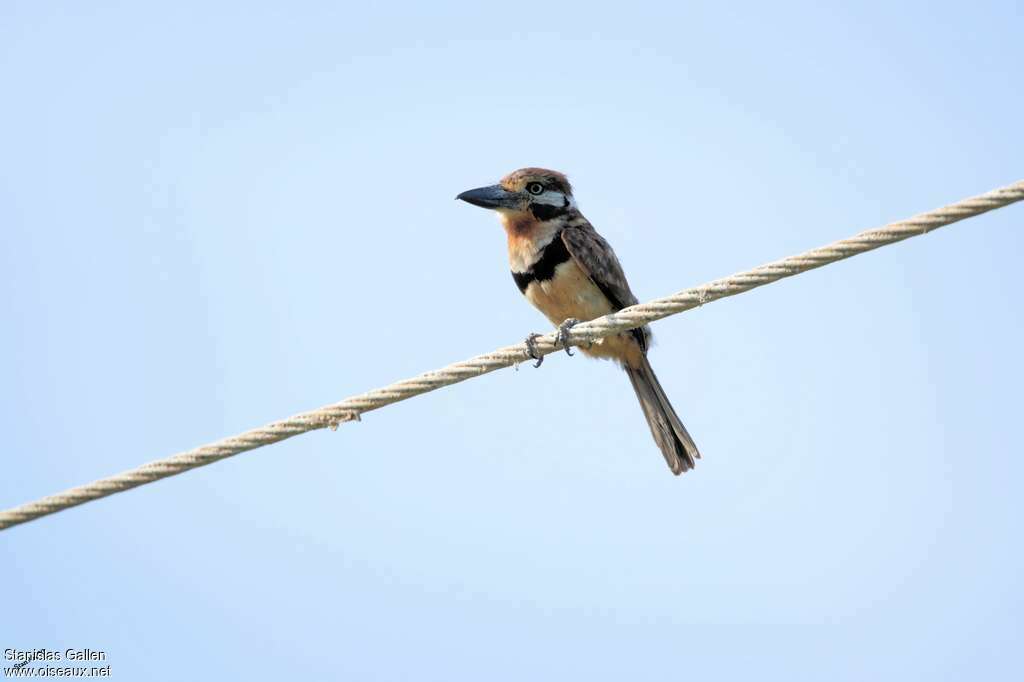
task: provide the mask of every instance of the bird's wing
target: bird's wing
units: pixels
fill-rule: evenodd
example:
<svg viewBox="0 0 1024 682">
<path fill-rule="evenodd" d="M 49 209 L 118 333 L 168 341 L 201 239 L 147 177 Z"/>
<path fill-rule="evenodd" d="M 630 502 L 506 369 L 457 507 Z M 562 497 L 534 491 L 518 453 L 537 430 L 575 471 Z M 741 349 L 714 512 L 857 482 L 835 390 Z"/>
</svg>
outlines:
<svg viewBox="0 0 1024 682">
<path fill-rule="evenodd" d="M 635 304 L 639 301 L 631 291 L 620 264 L 610 245 L 588 224 L 564 227 L 560 235 L 564 244 L 576 263 L 591 280 L 604 294 L 616 310 Z"/>
<path fill-rule="evenodd" d="M 578 266 L 602 292 L 616 310 L 639 303 L 636 297 L 631 291 L 621 266 L 612 248 L 596 231 L 588 222 L 563 228 L 561 237 L 568 251 Z M 650 340 L 650 330 L 645 326 L 630 331 L 644 352 L 648 349 Z"/>
</svg>

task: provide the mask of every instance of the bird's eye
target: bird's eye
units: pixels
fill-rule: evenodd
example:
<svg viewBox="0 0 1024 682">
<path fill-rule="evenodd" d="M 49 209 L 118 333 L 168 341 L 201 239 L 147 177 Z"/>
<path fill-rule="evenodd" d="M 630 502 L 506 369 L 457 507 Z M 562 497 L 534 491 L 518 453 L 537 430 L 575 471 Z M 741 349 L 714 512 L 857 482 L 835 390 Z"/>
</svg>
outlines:
<svg viewBox="0 0 1024 682">
<path fill-rule="evenodd" d="M 538 182 L 532 182 L 527 185 L 527 190 L 530 194 L 537 195 L 541 194 L 545 190 L 542 184 Z"/>
</svg>

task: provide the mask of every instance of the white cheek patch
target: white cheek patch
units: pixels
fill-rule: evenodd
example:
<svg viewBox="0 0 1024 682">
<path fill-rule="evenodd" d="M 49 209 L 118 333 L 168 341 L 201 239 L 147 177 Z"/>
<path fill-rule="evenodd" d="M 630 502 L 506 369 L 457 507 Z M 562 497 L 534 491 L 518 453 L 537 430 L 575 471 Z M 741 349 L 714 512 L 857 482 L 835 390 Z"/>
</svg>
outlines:
<svg viewBox="0 0 1024 682">
<path fill-rule="evenodd" d="M 555 206 L 560 207 L 564 206 L 566 197 L 563 193 L 556 190 L 548 190 L 532 198 L 532 202 L 535 203 Z M 570 206 L 574 206 L 573 198 L 569 197 Z"/>
</svg>

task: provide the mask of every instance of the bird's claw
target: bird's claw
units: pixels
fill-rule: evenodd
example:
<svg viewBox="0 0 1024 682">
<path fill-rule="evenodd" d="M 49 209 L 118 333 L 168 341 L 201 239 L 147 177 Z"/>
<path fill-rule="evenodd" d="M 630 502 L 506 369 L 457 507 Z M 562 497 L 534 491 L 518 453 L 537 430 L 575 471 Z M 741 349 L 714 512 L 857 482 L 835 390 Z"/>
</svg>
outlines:
<svg viewBox="0 0 1024 682">
<path fill-rule="evenodd" d="M 570 332 L 573 327 L 579 324 L 580 320 L 573 318 L 568 318 L 559 325 L 556 337 L 556 345 L 560 343 L 563 347 L 567 355 L 572 356 L 574 355 L 570 347 L 571 343 L 570 336 Z"/>
<path fill-rule="evenodd" d="M 575 355 L 571 350 L 570 330 L 581 321 L 572 317 L 562 322 L 557 329 L 555 341 L 556 345 L 561 344 L 565 351 L 570 356 Z M 536 361 L 534 365 L 535 368 L 540 367 L 544 360 L 544 356 L 539 354 L 536 347 L 535 339 L 543 335 L 536 333 L 531 333 L 525 340 L 526 347 L 528 356 Z"/>
<path fill-rule="evenodd" d="M 537 333 L 536 333 L 532 333 L 525 339 L 525 343 L 529 357 L 537 361 L 532 365 L 536 368 L 540 367 L 544 360 L 544 356 L 538 354 L 534 340 L 542 335 Z"/>
</svg>

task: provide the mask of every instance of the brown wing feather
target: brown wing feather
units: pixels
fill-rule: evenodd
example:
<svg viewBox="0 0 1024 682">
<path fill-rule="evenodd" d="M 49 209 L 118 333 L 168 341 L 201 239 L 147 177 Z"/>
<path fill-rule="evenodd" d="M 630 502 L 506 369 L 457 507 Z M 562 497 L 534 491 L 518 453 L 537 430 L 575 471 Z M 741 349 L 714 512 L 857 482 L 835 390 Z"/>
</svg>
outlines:
<svg viewBox="0 0 1024 682">
<path fill-rule="evenodd" d="M 567 249 L 579 266 L 602 291 L 617 310 L 638 303 L 637 299 L 630 289 L 621 266 L 610 245 L 588 224 L 564 227 L 560 235 Z"/>
<path fill-rule="evenodd" d="M 610 245 L 589 223 L 584 223 L 565 227 L 561 232 L 561 237 L 567 249 L 577 264 L 590 279 L 604 294 L 616 310 L 636 304 L 638 300 L 631 290 L 627 281 L 620 263 Z M 644 328 L 633 331 L 643 350 L 647 349 L 647 339 L 649 332 Z"/>
</svg>

